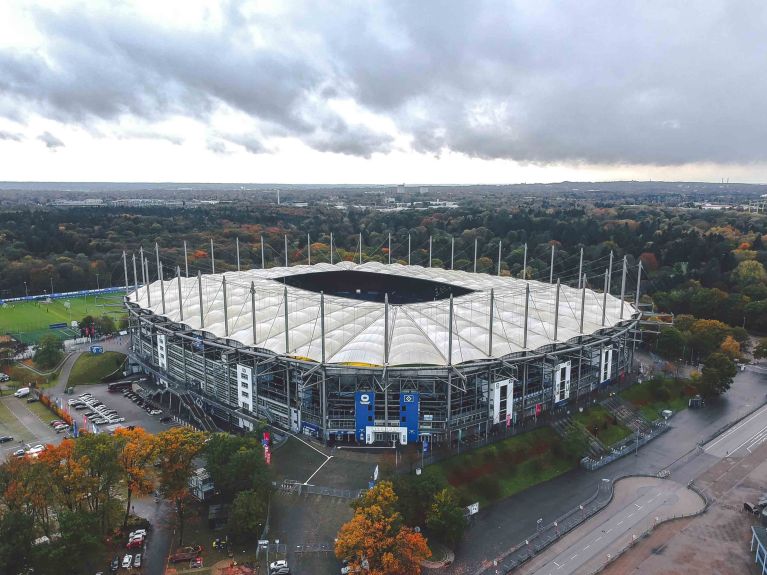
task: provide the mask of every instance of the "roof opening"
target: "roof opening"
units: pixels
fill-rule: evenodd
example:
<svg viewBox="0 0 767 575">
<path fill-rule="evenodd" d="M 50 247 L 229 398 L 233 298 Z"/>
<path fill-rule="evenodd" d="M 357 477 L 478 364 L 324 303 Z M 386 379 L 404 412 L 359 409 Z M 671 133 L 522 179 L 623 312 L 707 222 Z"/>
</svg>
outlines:
<svg viewBox="0 0 767 575">
<path fill-rule="evenodd" d="M 337 271 L 315 272 L 283 276 L 274 280 L 300 289 L 357 300 L 383 302 L 388 292 L 390 304 L 406 304 L 433 301 L 449 298 L 451 294 L 455 297 L 471 293 L 475 290 L 440 282 L 405 276 L 363 271 L 339 270 Z"/>
</svg>

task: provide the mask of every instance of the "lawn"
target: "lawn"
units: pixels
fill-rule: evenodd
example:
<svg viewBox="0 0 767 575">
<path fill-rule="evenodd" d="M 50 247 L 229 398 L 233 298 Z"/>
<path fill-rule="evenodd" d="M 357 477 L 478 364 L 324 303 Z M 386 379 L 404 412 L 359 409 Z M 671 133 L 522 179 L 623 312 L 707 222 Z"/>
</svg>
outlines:
<svg viewBox="0 0 767 575">
<path fill-rule="evenodd" d="M 42 301 L 22 302 L 15 302 L 0 306 L 0 334 L 11 334 L 26 343 L 36 343 L 44 334 L 53 333 L 64 339 L 76 336 L 72 330 L 50 329 L 49 325 L 59 323 L 70 325 L 72 321 L 78 321 L 87 315 L 97 316 L 110 315 L 117 323 L 125 314 L 122 304 L 123 294 L 111 294 L 84 296 L 76 298 L 52 300 L 48 305 Z M 69 310 L 66 306 L 65 302 L 69 302 Z"/>
<path fill-rule="evenodd" d="M 22 441 L 26 442 L 34 440 L 34 436 L 31 434 L 8 408 L 3 401 L 0 401 L 0 435 L 9 435 L 13 437 L 15 441 Z M 15 397 L 4 401 L 16 401 Z"/>
<path fill-rule="evenodd" d="M 560 439 L 551 428 L 542 428 L 518 435 L 459 456 L 455 456 L 429 467 L 429 472 L 443 475 L 446 480 L 457 489 L 462 501 L 466 503 L 478 502 L 483 505 L 511 496 L 537 484 L 558 476 L 574 468 L 577 464 L 577 458 L 567 454 L 562 446 Z"/>
<path fill-rule="evenodd" d="M 631 430 L 618 422 L 616 418 L 612 415 L 601 405 L 596 405 L 581 413 L 576 414 L 572 419 L 577 423 L 581 425 L 590 433 L 594 435 L 606 446 L 612 445 L 631 435 Z"/>
<path fill-rule="evenodd" d="M 39 401 L 31 403 L 27 403 L 26 407 L 40 419 L 43 423 L 48 424 L 54 419 L 58 419 L 57 415 L 45 405 Z M 20 401 L 26 401 L 25 399 Z"/>
<path fill-rule="evenodd" d="M 125 359 L 125 355 L 118 352 L 107 352 L 100 354 L 83 353 L 77 360 L 72 368 L 68 382 L 70 386 L 99 383 L 106 377 L 116 371 L 123 363 Z"/>
<path fill-rule="evenodd" d="M 685 409 L 688 405 L 688 398 L 696 393 L 689 385 L 688 380 L 659 377 L 640 384 L 636 384 L 620 393 L 621 397 L 635 405 L 646 419 L 652 421 L 660 418 L 660 412 L 666 408 L 675 412 Z"/>
</svg>

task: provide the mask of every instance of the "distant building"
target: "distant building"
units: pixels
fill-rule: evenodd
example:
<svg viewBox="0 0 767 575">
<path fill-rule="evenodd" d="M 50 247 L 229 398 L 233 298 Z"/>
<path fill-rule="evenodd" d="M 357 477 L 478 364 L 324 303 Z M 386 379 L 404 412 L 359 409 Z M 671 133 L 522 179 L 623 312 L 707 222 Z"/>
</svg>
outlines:
<svg viewBox="0 0 767 575">
<path fill-rule="evenodd" d="M 209 473 L 205 468 L 197 468 L 189 479 L 189 486 L 191 495 L 200 501 L 205 501 L 213 495 L 214 491 L 214 485 Z"/>
<path fill-rule="evenodd" d="M 404 194 L 405 192 L 405 184 L 402 184 L 397 186 L 397 193 L 400 194 Z"/>
<path fill-rule="evenodd" d="M 428 194 L 429 192 L 429 187 L 423 186 L 421 187 L 420 188 L 420 194 Z"/>
</svg>

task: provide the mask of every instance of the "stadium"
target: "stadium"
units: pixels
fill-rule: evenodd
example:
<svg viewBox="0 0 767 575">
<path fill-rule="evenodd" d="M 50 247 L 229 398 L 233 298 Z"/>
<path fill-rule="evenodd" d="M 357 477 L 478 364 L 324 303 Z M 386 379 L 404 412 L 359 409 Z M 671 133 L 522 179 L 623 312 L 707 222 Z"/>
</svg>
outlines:
<svg viewBox="0 0 767 575">
<path fill-rule="evenodd" d="M 640 316 L 639 309 L 620 298 L 589 288 L 413 265 L 341 262 L 184 276 L 179 272 L 176 277 L 130 288 L 125 300 L 130 315 L 131 359 L 136 367 L 153 375 L 158 386 L 204 418 L 249 430 L 259 420 L 330 442 L 389 445 L 428 441 L 437 444 L 491 433 L 588 398 L 590 391 L 624 377 L 632 362 L 634 340 Z"/>
</svg>

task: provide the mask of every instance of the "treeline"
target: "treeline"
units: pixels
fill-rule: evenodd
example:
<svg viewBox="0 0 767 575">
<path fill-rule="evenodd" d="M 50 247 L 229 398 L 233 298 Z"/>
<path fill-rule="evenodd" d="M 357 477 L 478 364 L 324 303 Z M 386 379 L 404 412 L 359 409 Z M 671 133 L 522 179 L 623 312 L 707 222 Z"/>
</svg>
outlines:
<svg viewBox="0 0 767 575">
<path fill-rule="evenodd" d="M 238 539 L 257 537 L 258 525 L 264 523 L 271 484 L 261 445 L 255 436 L 236 437 L 223 434 L 210 435 L 185 427 L 175 427 L 153 436 L 140 428 L 117 429 L 114 434 L 83 434 L 77 439 L 65 439 L 58 445 L 49 445 L 36 457 L 11 458 L 0 465 L 0 563 L 7 573 L 37 572 L 52 575 L 96 571 L 109 541 L 127 532 L 130 526 L 147 524 L 131 515 L 133 498 L 156 492 L 173 503 L 176 514 L 179 546 L 183 541 L 184 523 L 190 501 L 189 479 L 197 466 L 198 458 L 206 460 L 222 500 L 236 502 L 230 522 L 231 535 Z M 80 568 L 72 565 L 77 556 Z M 45 536 L 45 543 L 34 543 Z"/>
</svg>

